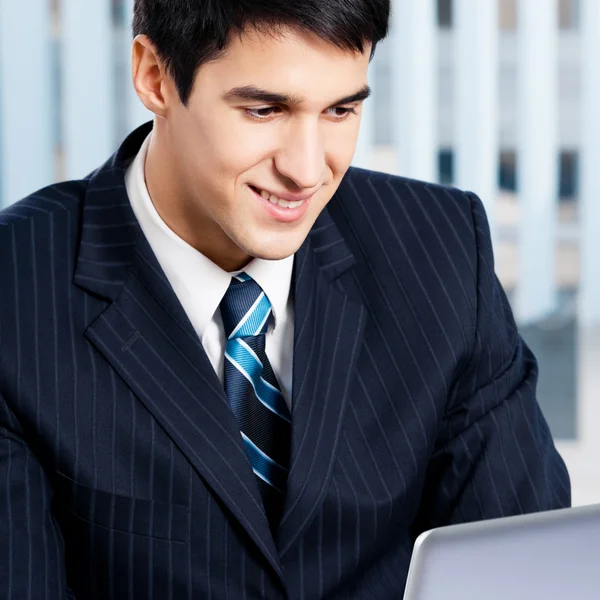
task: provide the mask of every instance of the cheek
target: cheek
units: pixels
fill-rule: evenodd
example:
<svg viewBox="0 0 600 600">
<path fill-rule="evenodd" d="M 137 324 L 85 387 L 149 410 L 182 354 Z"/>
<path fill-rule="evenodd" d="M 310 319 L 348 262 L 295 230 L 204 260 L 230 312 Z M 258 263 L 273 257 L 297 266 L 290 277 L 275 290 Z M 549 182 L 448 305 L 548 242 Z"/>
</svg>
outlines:
<svg viewBox="0 0 600 600">
<path fill-rule="evenodd" d="M 232 136 L 224 135 L 217 135 L 211 138 L 206 144 L 207 163 L 210 164 L 210 176 L 220 178 L 224 185 L 228 184 L 232 186 L 236 185 L 238 178 L 243 179 L 246 174 L 251 172 L 253 168 L 267 160 L 272 153 L 273 140 L 246 134 L 243 130 Z"/>
<path fill-rule="evenodd" d="M 202 137 L 202 142 L 211 156 L 224 164 L 228 164 L 236 170 L 247 168 L 259 162 L 272 151 L 276 143 L 276 129 L 264 124 L 251 122 L 241 116 L 239 112 L 226 109 L 222 111 L 213 111 L 213 118 L 202 118 L 197 125 Z"/>
<path fill-rule="evenodd" d="M 350 165 L 355 151 L 358 135 L 358 125 L 352 127 L 342 128 L 333 136 L 328 140 L 327 151 L 327 162 L 335 177 L 341 177 L 346 171 Z"/>
</svg>

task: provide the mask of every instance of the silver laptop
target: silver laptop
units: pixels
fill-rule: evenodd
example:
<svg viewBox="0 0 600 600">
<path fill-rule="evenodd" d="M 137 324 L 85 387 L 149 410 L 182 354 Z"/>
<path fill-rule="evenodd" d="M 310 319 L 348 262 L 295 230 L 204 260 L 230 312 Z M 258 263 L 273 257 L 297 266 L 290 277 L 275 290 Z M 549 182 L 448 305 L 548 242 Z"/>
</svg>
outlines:
<svg viewBox="0 0 600 600">
<path fill-rule="evenodd" d="M 417 538 L 410 565 L 404 600 L 600 600 L 600 504 L 437 528 L 423 533 Z"/>
</svg>

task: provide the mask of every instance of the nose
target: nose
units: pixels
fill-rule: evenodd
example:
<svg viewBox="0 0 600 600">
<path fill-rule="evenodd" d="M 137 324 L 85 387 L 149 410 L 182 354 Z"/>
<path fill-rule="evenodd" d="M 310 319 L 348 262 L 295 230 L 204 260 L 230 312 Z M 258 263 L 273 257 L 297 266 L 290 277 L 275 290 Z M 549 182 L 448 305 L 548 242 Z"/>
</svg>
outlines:
<svg viewBox="0 0 600 600">
<path fill-rule="evenodd" d="M 275 165 L 279 173 L 292 181 L 299 189 L 309 189 L 317 186 L 321 181 L 326 166 L 324 144 L 318 122 L 307 118 L 290 125 L 282 145 L 275 158 Z"/>
</svg>

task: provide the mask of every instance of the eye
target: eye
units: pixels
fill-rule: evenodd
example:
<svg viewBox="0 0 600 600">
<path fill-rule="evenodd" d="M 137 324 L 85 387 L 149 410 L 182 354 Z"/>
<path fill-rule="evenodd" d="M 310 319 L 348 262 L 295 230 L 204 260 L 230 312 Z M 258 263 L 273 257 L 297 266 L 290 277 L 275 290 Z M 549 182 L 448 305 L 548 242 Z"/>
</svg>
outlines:
<svg viewBox="0 0 600 600">
<path fill-rule="evenodd" d="M 269 106 L 271 107 L 249 108 L 245 108 L 244 113 L 251 118 L 258 121 L 262 120 L 267 121 L 272 117 L 282 112 L 282 108 L 277 106 Z M 341 121 L 346 119 L 351 114 L 357 114 L 354 107 L 343 107 L 339 106 L 327 109 L 326 112 L 336 120 Z"/>
<path fill-rule="evenodd" d="M 281 110 L 279 107 L 273 106 L 272 107 L 252 108 L 248 108 L 244 109 L 246 114 L 250 117 L 256 120 L 267 120 L 267 119 Z"/>
<path fill-rule="evenodd" d="M 351 114 L 357 114 L 354 107 L 343 107 L 337 106 L 339 107 L 333 107 L 326 110 L 330 111 L 334 111 L 332 115 L 336 120 L 343 120 Z"/>
</svg>

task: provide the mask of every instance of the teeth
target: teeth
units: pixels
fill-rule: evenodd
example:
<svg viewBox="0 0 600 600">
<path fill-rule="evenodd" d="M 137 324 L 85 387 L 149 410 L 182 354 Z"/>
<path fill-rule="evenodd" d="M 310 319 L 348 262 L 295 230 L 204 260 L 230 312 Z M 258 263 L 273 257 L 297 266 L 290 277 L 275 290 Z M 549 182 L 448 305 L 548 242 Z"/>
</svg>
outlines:
<svg viewBox="0 0 600 600">
<path fill-rule="evenodd" d="M 262 198 L 271 202 L 272 204 L 287 208 L 294 208 L 298 207 L 302 205 L 304 201 L 294 201 L 294 202 L 283 200 L 278 198 L 274 195 L 270 194 L 264 190 L 260 190 L 260 194 Z"/>
<path fill-rule="evenodd" d="M 304 201 L 294 201 L 294 202 L 283 200 L 280 199 L 275 202 L 273 202 L 275 197 L 271 195 L 270 200 L 270 201 L 277 204 L 282 207 L 289 208 L 294 208 L 298 207 L 303 204 Z"/>
</svg>

